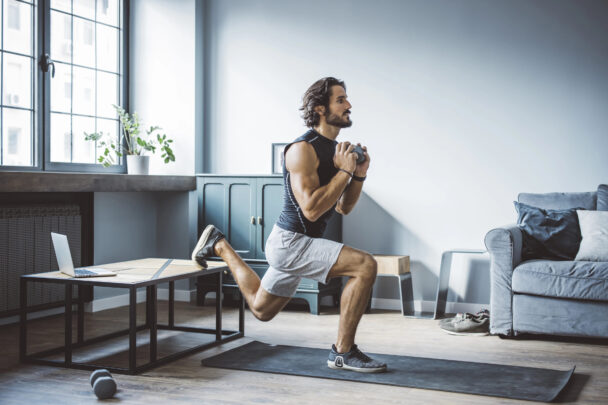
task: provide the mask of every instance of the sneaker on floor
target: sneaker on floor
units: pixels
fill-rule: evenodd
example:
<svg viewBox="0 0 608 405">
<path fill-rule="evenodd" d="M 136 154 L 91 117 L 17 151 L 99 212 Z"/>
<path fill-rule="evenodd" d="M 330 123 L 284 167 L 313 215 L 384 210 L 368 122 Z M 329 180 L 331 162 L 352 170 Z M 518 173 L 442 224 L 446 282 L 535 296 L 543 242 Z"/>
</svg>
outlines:
<svg viewBox="0 0 608 405">
<path fill-rule="evenodd" d="M 204 230 L 193 251 L 191 257 L 192 261 L 202 268 L 207 268 L 207 263 L 205 259 L 211 257 L 215 256 L 214 246 L 217 242 L 226 237 L 213 225 L 208 225 Z"/>
<path fill-rule="evenodd" d="M 451 318 L 449 322 L 441 323 L 440 328 L 444 331 L 449 334 L 465 336 L 484 336 L 489 334 L 489 317 L 482 317 L 478 318 L 474 315 L 465 313 L 463 314 L 458 314 L 455 318 Z"/>
<path fill-rule="evenodd" d="M 489 310 L 485 309 L 483 309 L 479 311 L 473 316 L 477 318 L 478 319 L 490 318 L 490 314 Z"/>
<path fill-rule="evenodd" d="M 446 318 L 439 320 L 439 322 L 440 326 L 446 324 L 451 323 L 463 317 L 464 316 L 470 316 L 478 320 L 487 319 L 485 318 L 489 319 L 490 315 L 490 311 L 486 309 L 482 309 L 475 314 L 467 313 L 457 313 L 455 317 L 450 318 Z"/>
<path fill-rule="evenodd" d="M 332 346 L 327 363 L 328 367 L 334 369 L 340 369 L 366 373 L 370 373 L 385 372 L 387 369 L 387 365 L 373 359 L 366 355 L 358 349 L 357 345 L 353 345 L 350 351 L 345 353 L 338 353 L 334 344 Z"/>
</svg>

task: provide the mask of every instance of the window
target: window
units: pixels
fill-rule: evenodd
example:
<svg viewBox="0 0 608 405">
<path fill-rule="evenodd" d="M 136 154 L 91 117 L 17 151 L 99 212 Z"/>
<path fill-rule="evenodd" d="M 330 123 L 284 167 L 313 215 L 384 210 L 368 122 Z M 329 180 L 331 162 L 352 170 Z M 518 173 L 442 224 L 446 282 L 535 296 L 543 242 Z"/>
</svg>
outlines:
<svg viewBox="0 0 608 405">
<path fill-rule="evenodd" d="M 2 93 L 0 104 L 0 166 L 32 166 L 34 162 L 34 135 L 35 102 L 34 93 L 35 87 L 34 74 L 35 59 L 33 37 L 33 33 L 35 25 L 35 7 L 32 2 L 12 0 L 2 0 L 2 27 L 0 35 L 0 86 Z"/>
<path fill-rule="evenodd" d="M 0 108 L 0 168 L 42 170 L 108 171 L 96 163 L 101 151 L 95 143 L 85 140 L 84 133 L 103 132 L 106 136 L 118 140 L 119 122 L 113 104 L 126 106 L 125 90 L 126 86 L 124 49 L 126 44 L 125 15 L 128 0 L 0 0 L 2 24 L 0 40 L 0 86 L 2 94 Z M 42 73 L 39 62 L 46 53 L 50 56 L 49 73 Z M 124 164 L 120 161 L 110 171 L 124 172 Z"/>
</svg>

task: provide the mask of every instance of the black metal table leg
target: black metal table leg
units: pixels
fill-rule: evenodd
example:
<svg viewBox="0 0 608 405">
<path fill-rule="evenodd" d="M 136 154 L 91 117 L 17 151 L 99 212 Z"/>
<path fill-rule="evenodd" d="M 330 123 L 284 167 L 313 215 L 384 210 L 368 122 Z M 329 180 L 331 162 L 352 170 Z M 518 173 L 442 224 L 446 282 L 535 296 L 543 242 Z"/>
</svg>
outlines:
<svg viewBox="0 0 608 405">
<path fill-rule="evenodd" d="M 65 286 L 65 346 L 65 367 L 70 367 L 72 362 L 72 285 L 68 283 Z"/>
<path fill-rule="evenodd" d="M 223 272 L 217 273 L 216 296 L 216 341 L 220 341 L 222 338 L 222 292 Z"/>
<path fill-rule="evenodd" d="M 150 308 L 151 300 L 151 290 L 152 286 L 147 286 L 146 289 L 146 320 L 145 325 L 150 328 L 151 310 L 151 306 Z"/>
<path fill-rule="evenodd" d="M 175 326 L 174 325 L 174 303 L 175 285 L 174 281 L 170 281 L 169 284 L 169 311 L 168 325 L 171 327 Z"/>
<path fill-rule="evenodd" d="M 136 367 L 136 297 L 137 289 L 134 287 L 129 287 L 129 302 L 130 300 L 129 309 L 129 372 L 134 374 Z"/>
<path fill-rule="evenodd" d="M 78 289 L 78 310 L 77 315 L 78 313 L 77 326 L 77 342 L 81 344 L 84 340 L 84 294 L 85 286 L 79 284 Z"/>
<path fill-rule="evenodd" d="M 399 275 L 399 288 L 401 303 L 402 315 L 416 317 L 413 297 L 412 278 L 411 273 Z"/>
<path fill-rule="evenodd" d="M 21 362 L 24 362 L 27 352 L 27 280 L 21 277 L 20 282 L 20 339 L 19 354 Z"/>
<path fill-rule="evenodd" d="M 152 285 L 154 286 L 150 286 L 150 326 L 149 324 L 150 332 L 150 362 L 155 362 L 157 359 L 157 285 Z"/>
<path fill-rule="evenodd" d="M 239 290 L 239 297 L 240 295 L 239 302 L 239 332 L 241 332 L 244 336 L 245 330 L 244 331 L 245 326 L 245 319 L 244 314 L 245 306 L 245 302 L 243 294 Z"/>
</svg>

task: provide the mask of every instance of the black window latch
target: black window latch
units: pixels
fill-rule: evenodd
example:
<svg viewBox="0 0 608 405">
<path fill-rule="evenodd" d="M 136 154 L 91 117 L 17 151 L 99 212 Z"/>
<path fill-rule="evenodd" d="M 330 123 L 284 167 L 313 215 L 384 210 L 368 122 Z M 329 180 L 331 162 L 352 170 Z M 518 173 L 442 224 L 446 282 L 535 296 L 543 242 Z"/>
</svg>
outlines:
<svg viewBox="0 0 608 405">
<path fill-rule="evenodd" d="M 39 62 L 39 65 L 43 72 L 45 72 L 45 73 L 49 71 L 49 68 L 53 68 L 51 70 L 51 75 L 54 79 L 55 71 L 55 67 L 54 63 L 50 57 L 49 54 L 44 54 L 41 58 Z"/>
</svg>

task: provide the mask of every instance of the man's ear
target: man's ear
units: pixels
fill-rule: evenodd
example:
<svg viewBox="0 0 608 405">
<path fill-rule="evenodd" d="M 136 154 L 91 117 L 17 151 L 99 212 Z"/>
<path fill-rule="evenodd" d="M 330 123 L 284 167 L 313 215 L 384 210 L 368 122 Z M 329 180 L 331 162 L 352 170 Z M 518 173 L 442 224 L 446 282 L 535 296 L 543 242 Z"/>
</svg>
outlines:
<svg viewBox="0 0 608 405">
<path fill-rule="evenodd" d="M 319 105 L 314 107 L 314 111 L 321 115 L 324 115 L 325 111 L 325 106 Z"/>
</svg>

